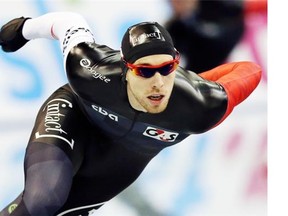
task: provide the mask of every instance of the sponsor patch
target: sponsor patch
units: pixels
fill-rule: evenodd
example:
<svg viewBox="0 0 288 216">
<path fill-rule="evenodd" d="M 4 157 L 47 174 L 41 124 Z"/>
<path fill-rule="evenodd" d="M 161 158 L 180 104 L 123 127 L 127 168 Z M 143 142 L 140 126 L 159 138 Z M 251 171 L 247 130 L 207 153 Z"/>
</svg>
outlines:
<svg viewBox="0 0 288 216">
<path fill-rule="evenodd" d="M 148 126 L 144 132 L 143 133 L 144 136 L 146 136 L 165 142 L 174 142 L 179 134 L 179 133 L 164 131 L 166 130 L 159 129 L 152 127 Z"/>
<path fill-rule="evenodd" d="M 66 131 L 62 129 L 61 120 L 65 115 L 61 112 L 67 109 L 71 109 L 73 108 L 72 103 L 64 99 L 54 99 L 48 102 L 46 106 L 44 107 L 43 112 L 46 112 L 44 126 L 44 130 L 35 132 L 35 137 L 36 139 L 45 138 L 53 138 L 60 139 L 64 141 L 73 149 L 74 144 L 74 140 L 70 138 L 69 137 Z"/>
</svg>

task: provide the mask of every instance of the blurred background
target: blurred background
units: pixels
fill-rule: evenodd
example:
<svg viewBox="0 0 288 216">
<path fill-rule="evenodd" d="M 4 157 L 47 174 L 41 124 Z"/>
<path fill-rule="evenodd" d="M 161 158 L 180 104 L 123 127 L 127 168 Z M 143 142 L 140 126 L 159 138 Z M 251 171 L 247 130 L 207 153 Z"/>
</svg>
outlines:
<svg viewBox="0 0 288 216">
<path fill-rule="evenodd" d="M 192 0 L 2 0 L 0 10 L 0 26 L 16 17 L 37 17 L 47 12 L 58 11 L 73 11 L 82 14 L 87 20 L 93 30 L 97 42 L 119 50 L 122 35 L 128 26 L 137 22 L 148 20 L 154 20 L 167 27 L 173 38 L 176 46 L 182 54 L 181 65 L 199 73 L 219 64 L 232 61 L 254 61 L 263 68 L 263 76 L 260 84 L 247 100 L 237 107 L 225 122 L 207 133 L 200 135 L 193 135 L 177 145 L 164 150 L 152 160 L 138 180 L 125 191 L 102 207 L 93 215 L 104 216 L 267 216 L 267 210 L 267 49 L 267 0 L 216 0 L 210 1 Z M 26 145 L 38 110 L 44 100 L 57 88 L 67 81 L 63 69 L 61 52 L 57 41 L 41 39 L 28 42 L 24 48 L 14 53 L 5 53 L 0 49 L 0 210 L 22 191 L 24 183 L 23 162 Z"/>
</svg>

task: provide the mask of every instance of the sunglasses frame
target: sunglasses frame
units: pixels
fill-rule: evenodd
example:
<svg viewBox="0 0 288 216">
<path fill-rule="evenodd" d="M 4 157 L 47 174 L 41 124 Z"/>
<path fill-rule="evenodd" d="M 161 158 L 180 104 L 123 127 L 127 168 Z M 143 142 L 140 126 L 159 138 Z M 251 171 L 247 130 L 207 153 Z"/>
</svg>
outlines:
<svg viewBox="0 0 288 216">
<path fill-rule="evenodd" d="M 173 72 L 177 67 L 179 65 L 180 59 L 180 53 L 177 51 L 174 59 L 157 65 L 143 65 L 139 64 L 137 65 L 127 62 L 123 57 L 122 60 L 127 68 L 131 69 L 131 70 L 135 75 L 140 76 L 145 78 L 149 78 L 153 76 L 157 71 L 151 76 L 145 76 L 143 73 L 139 72 L 139 68 L 155 69 L 160 68 L 161 68 L 172 63 L 174 64 L 174 66 L 172 70 L 168 73 L 164 75 L 161 73 L 159 73 L 163 76 L 166 76 Z M 176 63 L 176 67 L 175 65 Z"/>
</svg>

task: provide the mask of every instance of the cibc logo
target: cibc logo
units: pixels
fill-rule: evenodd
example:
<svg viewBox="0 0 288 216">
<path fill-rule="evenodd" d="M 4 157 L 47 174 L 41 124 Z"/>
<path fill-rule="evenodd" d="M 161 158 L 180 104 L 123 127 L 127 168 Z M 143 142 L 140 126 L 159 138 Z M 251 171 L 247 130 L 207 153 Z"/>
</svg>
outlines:
<svg viewBox="0 0 288 216">
<path fill-rule="evenodd" d="M 100 106 L 92 105 L 92 108 L 99 113 L 105 116 L 107 116 L 112 120 L 118 122 L 118 116 L 117 116 L 113 114 L 109 113 L 101 107 Z"/>
<path fill-rule="evenodd" d="M 174 142 L 179 134 L 177 133 L 165 131 L 164 130 L 155 128 L 148 126 L 144 132 L 143 135 L 159 140 L 165 142 Z"/>
</svg>

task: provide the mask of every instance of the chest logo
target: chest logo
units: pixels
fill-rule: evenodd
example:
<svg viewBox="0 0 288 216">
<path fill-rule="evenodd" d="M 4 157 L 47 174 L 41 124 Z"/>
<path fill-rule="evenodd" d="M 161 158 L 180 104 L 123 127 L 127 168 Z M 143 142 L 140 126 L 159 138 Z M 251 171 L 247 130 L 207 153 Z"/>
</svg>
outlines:
<svg viewBox="0 0 288 216">
<path fill-rule="evenodd" d="M 99 113 L 105 116 L 107 116 L 112 120 L 118 122 L 118 116 L 117 116 L 113 114 L 109 113 L 101 107 L 100 106 L 92 105 L 92 108 Z"/>
<path fill-rule="evenodd" d="M 170 132 L 148 126 L 144 132 L 143 133 L 144 136 L 148 136 L 148 137 L 152 138 L 165 142 L 174 142 L 179 134 L 174 132 Z"/>
</svg>

